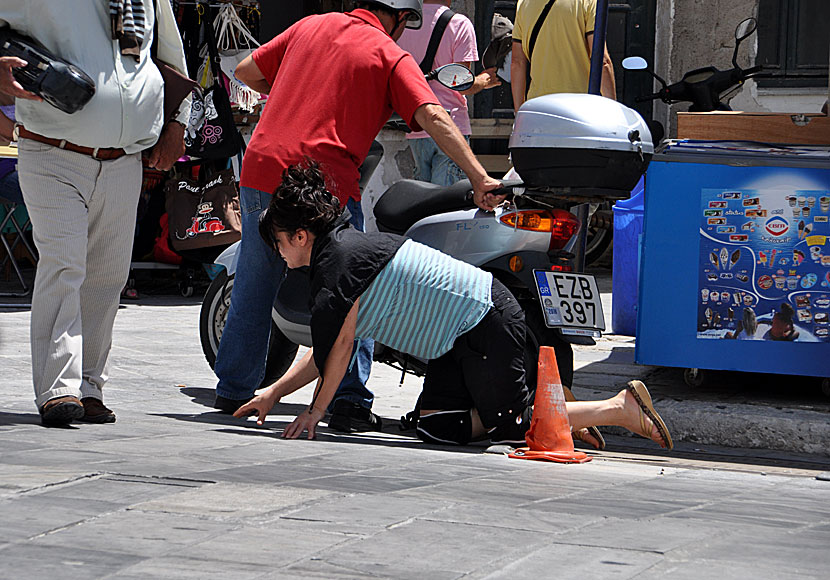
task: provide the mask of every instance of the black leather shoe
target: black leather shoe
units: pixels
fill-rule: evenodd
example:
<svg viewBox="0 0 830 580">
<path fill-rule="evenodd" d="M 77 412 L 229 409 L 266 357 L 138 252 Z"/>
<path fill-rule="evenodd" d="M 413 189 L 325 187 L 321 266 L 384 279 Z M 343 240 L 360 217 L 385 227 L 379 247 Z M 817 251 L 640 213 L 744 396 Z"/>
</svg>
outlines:
<svg viewBox="0 0 830 580">
<path fill-rule="evenodd" d="M 114 423 L 116 420 L 116 415 L 99 400 L 92 397 L 87 397 L 80 399 L 84 409 L 84 415 L 78 420 L 84 422 L 101 424 L 108 423 Z"/>
<path fill-rule="evenodd" d="M 338 431 L 347 433 L 373 431 L 382 431 L 382 421 L 379 416 L 371 412 L 371 410 L 354 403 L 344 400 L 335 400 L 332 413 L 328 423 L 329 428 Z"/>
<path fill-rule="evenodd" d="M 213 407 L 227 414 L 233 414 L 242 406 L 251 400 L 250 398 L 240 400 L 230 399 L 216 394 Z"/>
<path fill-rule="evenodd" d="M 46 403 L 40 408 L 41 420 L 43 425 L 47 427 L 63 427 L 67 426 L 72 422 L 81 418 L 84 414 L 84 409 L 79 399 L 74 396 L 63 396 L 51 400 Z"/>
</svg>

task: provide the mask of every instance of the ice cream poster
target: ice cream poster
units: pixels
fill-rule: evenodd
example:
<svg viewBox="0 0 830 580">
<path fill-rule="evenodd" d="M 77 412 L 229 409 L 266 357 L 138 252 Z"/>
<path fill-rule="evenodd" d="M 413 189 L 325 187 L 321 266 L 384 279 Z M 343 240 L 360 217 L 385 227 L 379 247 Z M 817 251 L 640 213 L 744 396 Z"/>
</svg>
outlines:
<svg viewBox="0 0 830 580">
<path fill-rule="evenodd" d="M 701 339 L 766 340 L 804 342 L 830 342 L 828 318 L 830 314 L 830 191 L 809 189 L 760 189 L 702 189 L 701 210 L 697 335 Z"/>
</svg>

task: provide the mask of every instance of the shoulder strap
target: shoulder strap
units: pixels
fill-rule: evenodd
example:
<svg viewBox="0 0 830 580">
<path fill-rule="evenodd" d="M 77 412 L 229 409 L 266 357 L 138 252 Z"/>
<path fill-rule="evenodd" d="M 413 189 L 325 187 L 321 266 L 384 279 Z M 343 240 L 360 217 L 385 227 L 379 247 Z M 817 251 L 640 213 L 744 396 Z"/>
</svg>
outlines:
<svg viewBox="0 0 830 580">
<path fill-rule="evenodd" d="M 158 3 L 154 0 L 153 4 L 154 10 L 154 21 L 153 40 L 151 46 L 151 58 L 155 60 L 157 58 L 158 46 Z"/>
<path fill-rule="evenodd" d="M 539 32 L 556 0 L 550 0 L 543 9 L 533 28 L 529 41 L 528 52 L 528 60 L 532 60 L 532 55 Z"/>
<path fill-rule="evenodd" d="M 419 66 L 425 75 L 431 72 L 437 51 L 446 28 L 449 22 L 455 14 L 451 9 L 446 9 L 440 16 L 431 34 L 428 46 L 424 57 Z"/>
<path fill-rule="evenodd" d="M 208 47 L 209 54 L 212 71 L 214 78 L 214 84 L 221 83 L 221 74 L 220 63 L 221 59 L 218 52 L 218 47 L 216 42 L 213 24 L 213 14 L 208 6 L 208 12 L 202 18 L 202 24 L 204 28 L 206 43 Z"/>
</svg>

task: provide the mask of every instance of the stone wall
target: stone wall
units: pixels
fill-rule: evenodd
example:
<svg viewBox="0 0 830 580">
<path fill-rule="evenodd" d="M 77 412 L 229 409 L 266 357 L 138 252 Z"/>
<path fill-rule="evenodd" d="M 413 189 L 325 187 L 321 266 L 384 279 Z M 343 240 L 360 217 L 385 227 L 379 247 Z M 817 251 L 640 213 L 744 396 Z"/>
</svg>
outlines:
<svg viewBox="0 0 830 580">
<path fill-rule="evenodd" d="M 721 69 L 731 68 L 731 59 L 735 44 L 734 31 L 739 22 L 748 17 L 757 17 L 759 0 L 658 0 L 657 5 L 657 27 L 655 43 L 655 71 L 670 83 L 678 81 L 684 73 L 694 69 L 711 65 Z M 751 79 L 731 101 L 730 105 L 734 110 L 800 113 L 817 113 L 827 96 L 821 89 L 759 89 Z M 658 101 L 655 105 L 655 118 L 666 126 L 668 135 L 676 135 L 676 112 L 688 110 L 688 104 L 666 105 Z M 758 48 L 758 33 L 741 44 L 738 62 L 742 67 L 754 66 Z"/>
</svg>

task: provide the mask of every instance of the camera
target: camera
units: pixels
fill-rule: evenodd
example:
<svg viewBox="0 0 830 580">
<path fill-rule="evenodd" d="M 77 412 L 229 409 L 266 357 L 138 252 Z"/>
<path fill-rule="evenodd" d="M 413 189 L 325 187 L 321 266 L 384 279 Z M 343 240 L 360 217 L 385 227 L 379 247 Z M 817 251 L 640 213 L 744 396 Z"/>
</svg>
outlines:
<svg viewBox="0 0 830 580">
<path fill-rule="evenodd" d="M 26 61 L 28 65 L 13 69 L 13 76 L 23 88 L 39 96 L 53 106 L 66 113 L 71 114 L 83 108 L 93 96 L 96 89 L 94 81 L 80 68 L 54 55 L 34 39 L 13 31 L 8 27 L 0 30 L 0 56 L 14 56 Z"/>
</svg>

